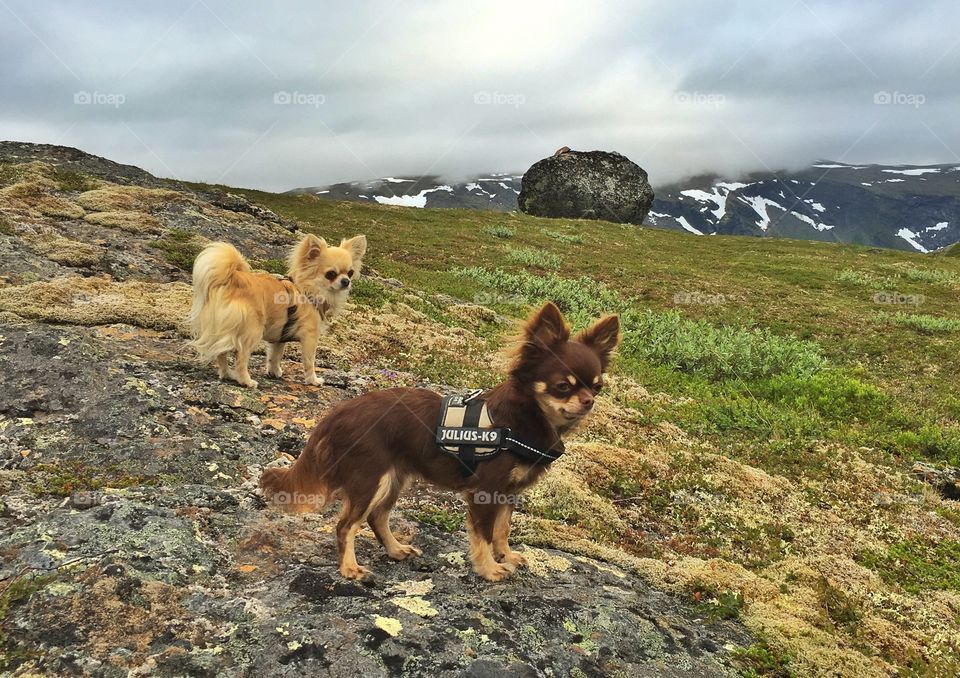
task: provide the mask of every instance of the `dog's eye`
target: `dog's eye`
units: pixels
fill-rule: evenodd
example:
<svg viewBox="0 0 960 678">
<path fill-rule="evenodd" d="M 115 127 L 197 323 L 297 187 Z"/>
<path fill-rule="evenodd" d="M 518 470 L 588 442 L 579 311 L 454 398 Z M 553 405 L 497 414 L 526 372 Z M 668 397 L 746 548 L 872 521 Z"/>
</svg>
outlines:
<svg viewBox="0 0 960 678">
<path fill-rule="evenodd" d="M 348 276 L 352 278 L 354 276 L 355 272 L 352 268 L 348 272 Z"/>
<path fill-rule="evenodd" d="M 337 276 L 337 272 L 334 270 L 329 270 L 325 275 L 326 279 L 333 281 Z"/>
<path fill-rule="evenodd" d="M 556 388 L 560 393 L 566 393 L 570 391 L 572 387 L 570 383 L 566 381 L 562 381 L 557 383 Z"/>
</svg>

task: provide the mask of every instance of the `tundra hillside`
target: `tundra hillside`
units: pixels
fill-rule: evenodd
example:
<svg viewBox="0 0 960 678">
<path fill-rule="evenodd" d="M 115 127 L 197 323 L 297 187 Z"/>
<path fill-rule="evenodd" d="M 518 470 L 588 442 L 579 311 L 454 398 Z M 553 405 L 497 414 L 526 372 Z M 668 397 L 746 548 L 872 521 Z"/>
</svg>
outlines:
<svg viewBox="0 0 960 678">
<path fill-rule="evenodd" d="M 502 213 L 389 207 L 167 181 L 69 149 L 8 143 L 0 148 L 0 357 L 4 371 L 0 408 L 0 671 L 55 674 L 290 672 L 430 674 L 511 670 L 568 675 L 619 674 L 819 676 L 955 675 L 960 668 L 960 516 L 955 465 L 960 464 L 960 379 L 954 369 L 960 321 L 958 258 L 806 242 L 696 236 L 599 222 L 552 220 Z M 524 500 L 515 519 L 515 537 L 533 567 L 494 587 L 475 580 L 463 563 L 462 505 L 457 498 L 420 488 L 401 504 L 397 528 L 426 550 L 423 560 L 392 564 L 376 561 L 377 545 L 361 537 L 357 548 L 385 576 L 372 589 L 337 580 L 330 514 L 306 518 L 265 511 L 254 487 L 263 466 L 290 463 L 316 419 L 336 400 L 381 386 L 427 384 L 443 390 L 491 385 L 500 376 L 502 350 L 520 316 L 550 298 L 577 324 L 607 312 L 620 312 L 625 335 L 608 389 L 567 454 Z M 348 317 L 321 346 L 325 388 L 263 378 L 257 392 L 218 383 L 184 351 L 191 260 L 207 240 L 230 239 L 260 268 L 278 271 L 297 229 L 335 238 L 366 232 L 371 276 L 358 285 Z M 286 372 L 296 374 L 296 353 L 288 351 Z"/>
</svg>

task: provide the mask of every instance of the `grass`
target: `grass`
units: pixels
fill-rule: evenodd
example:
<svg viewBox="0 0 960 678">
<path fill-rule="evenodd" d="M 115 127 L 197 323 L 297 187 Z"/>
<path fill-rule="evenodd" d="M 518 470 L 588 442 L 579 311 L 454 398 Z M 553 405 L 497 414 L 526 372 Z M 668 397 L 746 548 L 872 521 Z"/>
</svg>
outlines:
<svg viewBox="0 0 960 678">
<path fill-rule="evenodd" d="M 933 590 L 944 590 L 960 592 L 960 541 L 948 539 L 933 544 L 918 539 L 902 541 L 892 545 L 886 552 L 868 552 L 862 556 L 861 561 L 865 566 L 877 572 L 886 582 L 895 584 L 909 593 L 917 594 Z"/>
<path fill-rule="evenodd" d="M 544 229 L 543 234 L 552 239 L 563 243 L 580 244 L 584 242 L 583 236 L 579 234 L 575 234 L 565 233 L 548 229 Z"/>
<path fill-rule="evenodd" d="M 516 249 L 512 248 L 507 251 L 506 260 L 510 263 L 528 267 L 532 267 L 547 270 L 558 270 L 562 264 L 562 260 L 560 256 L 546 251 L 529 248 L 522 248 Z"/>
<path fill-rule="evenodd" d="M 496 224 L 485 227 L 482 232 L 497 238 L 504 239 L 508 239 L 513 238 L 516 234 L 516 230 L 501 224 Z"/>
<path fill-rule="evenodd" d="M 922 314 L 908 314 L 900 311 L 894 314 L 882 312 L 877 315 L 878 320 L 884 323 L 889 323 L 913 329 L 926 334 L 947 333 L 960 331 L 960 319 L 940 317 Z"/>
<path fill-rule="evenodd" d="M 278 275 L 287 275 L 287 264 L 286 260 L 280 259 L 262 259 L 260 260 L 252 261 L 251 266 L 255 269 L 260 269 Z"/>
</svg>

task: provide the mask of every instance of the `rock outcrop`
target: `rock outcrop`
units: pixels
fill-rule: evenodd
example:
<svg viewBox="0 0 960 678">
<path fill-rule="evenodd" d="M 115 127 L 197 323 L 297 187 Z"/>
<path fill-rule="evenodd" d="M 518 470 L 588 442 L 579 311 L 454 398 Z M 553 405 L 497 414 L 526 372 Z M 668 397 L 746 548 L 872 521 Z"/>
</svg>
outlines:
<svg viewBox="0 0 960 678">
<path fill-rule="evenodd" d="M 621 223 L 642 224 L 654 199 L 654 194 L 644 170 L 619 153 L 599 151 L 582 152 L 569 150 L 564 147 L 551 156 L 534 164 L 524 175 L 518 201 L 520 211 L 541 217 L 599 219 Z"/>
</svg>

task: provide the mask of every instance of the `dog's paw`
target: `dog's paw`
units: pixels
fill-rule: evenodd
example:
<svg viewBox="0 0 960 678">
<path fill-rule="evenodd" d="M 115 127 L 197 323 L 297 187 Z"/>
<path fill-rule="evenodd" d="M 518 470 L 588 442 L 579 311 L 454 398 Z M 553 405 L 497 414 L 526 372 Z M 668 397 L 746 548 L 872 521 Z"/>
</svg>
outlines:
<svg viewBox="0 0 960 678">
<path fill-rule="evenodd" d="M 316 386 L 320 386 L 324 385 L 324 380 L 320 377 L 315 376 L 317 375 L 310 375 L 305 378 L 305 383 L 309 385 Z"/>
<path fill-rule="evenodd" d="M 394 551 L 388 553 L 389 557 L 395 560 L 401 561 L 413 557 L 421 556 L 423 551 L 411 545 L 400 544 Z"/>
<path fill-rule="evenodd" d="M 267 371 L 268 376 L 280 379 L 283 375 L 283 368 L 278 366 L 275 370 L 269 368 Z"/>
<path fill-rule="evenodd" d="M 372 577 L 372 573 L 369 569 L 358 564 L 354 564 L 352 565 L 341 565 L 340 570 L 340 574 L 345 578 L 355 580 L 362 580 Z"/>
<path fill-rule="evenodd" d="M 256 389 L 258 386 L 258 381 L 251 379 L 247 379 L 245 380 L 239 380 L 238 383 L 242 386 L 247 388 Z"/>
<path fill-rule="evenodd" d="M 512 550 L 508 552 L 497 556 L 497 560 L 503 563 L 506 563 L 515 567 L 527 566 L 528 562 L 525 556 L 518 552 Z"/>
<path fill-rule="evenodd" d="M 495 582 L 501 581 L 513 574 L 516 568 L 512 565 L 507 563 L 495 563 L 491 566 L 475 570 L 479 576 L 488 581 Z"/>
</svg>

